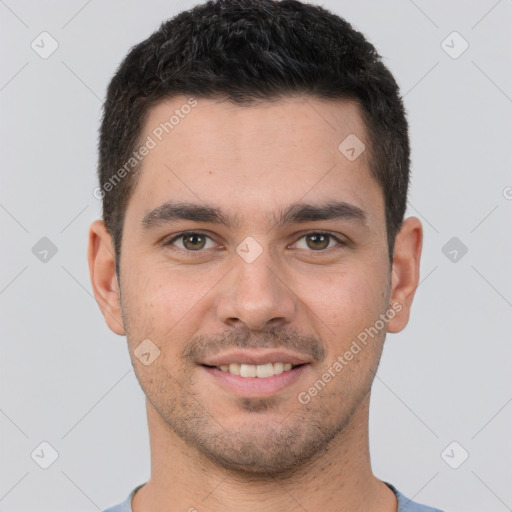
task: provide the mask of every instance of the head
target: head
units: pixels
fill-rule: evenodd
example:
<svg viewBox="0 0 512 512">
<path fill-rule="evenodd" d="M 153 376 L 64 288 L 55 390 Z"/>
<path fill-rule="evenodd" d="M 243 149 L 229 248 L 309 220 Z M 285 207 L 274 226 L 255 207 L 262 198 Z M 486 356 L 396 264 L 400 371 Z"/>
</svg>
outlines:
<svg viewBox="0 0 512 512">
<path fill-rule="evenodd" d="M 409 147 L 407 122 L 398 87 L 373 46 L 344 20 L 322 8 L 290 0 L 223 0 L 200 5 L 171 19 L 145 41 L 132 48 L 109 84 L 99 142 L 99 194 L 103 201 L 103 219 L 91 227 L 89 258 L 94 291 L 110 329 L 127 337 L 134 368 L 148 400 L 148 412 L 199 455 L 227 467 L 251 472 L 282 473 L 317 455 L 346 430 L 357 413 L 365 409 L 386 334 L 405 328 L 417 283 L 422 231 L 418 219 L 404 219 L 409 178 Z M 257 361 L 268 356 L 296 361 L 286 386 L 264 392 L 233 387 L 216 367 L 234 358 Z"/>
</svg>

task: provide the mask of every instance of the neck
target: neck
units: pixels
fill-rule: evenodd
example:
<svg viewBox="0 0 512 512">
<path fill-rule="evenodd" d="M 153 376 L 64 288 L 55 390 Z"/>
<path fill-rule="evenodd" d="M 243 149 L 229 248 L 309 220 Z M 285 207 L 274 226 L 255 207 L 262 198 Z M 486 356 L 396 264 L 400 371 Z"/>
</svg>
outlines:
<svg viewBox="0 0 512 512">
<path fill-rule="evenodd" d="M 385 484 L 374 476 L 371 470 L 368 436 L 369 395 L 367 395 L 346 426 L 331 442 L 326 451 L 307 464 L 294 470 L 293 474 L 256 476 L 227 470 L 216 465 L 193 448 L 183 442 L 165 423 L 148 401 L 147 406 L 151 448 L 151 479 L 135 495 L 132 501 L 133 512 L 193 511 L 210 512 L 221 510 L 225 512 L 244 511 L 279 512 L 301 509 L 331 512 L 345 510 L 353 512 L 397 512 L 397 501 L 395 495 Z"/>
</svg>

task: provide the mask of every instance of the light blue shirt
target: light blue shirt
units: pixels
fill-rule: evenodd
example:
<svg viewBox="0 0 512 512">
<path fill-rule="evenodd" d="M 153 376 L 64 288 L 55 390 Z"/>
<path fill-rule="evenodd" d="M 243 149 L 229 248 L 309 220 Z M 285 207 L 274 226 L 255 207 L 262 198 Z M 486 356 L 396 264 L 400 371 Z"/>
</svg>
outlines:
<svg viewBox="0 0 512 512">
<path fill-rule="evenodd" d="M 399 492 L 395 487 L 388 483 L 384 482 L 396 495 L 398 503 L 398 508 L 397 512 L 442 512 L 441 510 L 417 503 L 412 501 Z M 106 510 L 103 512 L 132 512 L 131 501 L 136 491 L 146 484 L 141 484 L 132 491 L 124 502 Z"/>
</svg>

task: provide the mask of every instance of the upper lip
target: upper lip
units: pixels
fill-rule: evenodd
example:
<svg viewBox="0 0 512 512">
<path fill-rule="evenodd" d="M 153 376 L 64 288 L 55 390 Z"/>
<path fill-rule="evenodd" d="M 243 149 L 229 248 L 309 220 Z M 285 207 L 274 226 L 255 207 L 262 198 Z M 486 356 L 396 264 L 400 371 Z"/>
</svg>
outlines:
<svg viewBox="0 0 512 512">
<path fill-rule="evenodd" d="M 304 355 L 294 354 L 285 351 L 265 350 L 259 349 L 257 350 L 246 350 L 219 354 L 204 361 L 200 362 L 201 365 L 214 366 L 228 365 L 234 363 L 256 365 L 260 365 L 279 362 L 284 363 L 290 363 L 294 366 L 311 362 L 311 359 Z"/>
</svg>

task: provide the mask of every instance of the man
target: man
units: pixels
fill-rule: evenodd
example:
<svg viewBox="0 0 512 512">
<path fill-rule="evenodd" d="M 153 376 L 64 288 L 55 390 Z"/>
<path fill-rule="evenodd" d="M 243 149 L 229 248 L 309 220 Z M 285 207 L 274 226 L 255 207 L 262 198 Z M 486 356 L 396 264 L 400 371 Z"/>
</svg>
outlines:
<svg viewBox="0 0 512 512">
<path fill-rule="evenodd" d="M 146 397 L 151 453 L 151 478 L 108 512 L 235 511 L 434 511 L 405 498 L 394 486 L 373 476 L 370 462 L 368 428 L 370 392 L 387 332 L 399 332 L 406 326 L 418 279 L 423 227 L 415 217 L 404 220 L 409 176 L 409 148 L 407 124 L 397 85 L 372 46 L 344 20 L 319 7 L 288 0 L 223 0 L 200 5 L 166 22 L 153 35 L 130 51 L 109 85 L 100 136 L 98 196 L 103 197 L 103 221 L 94 221 L 90 231 L 89 266 L 94 293 L 110 330 L 127 338 L 133 368 Z"/>
</svg>

